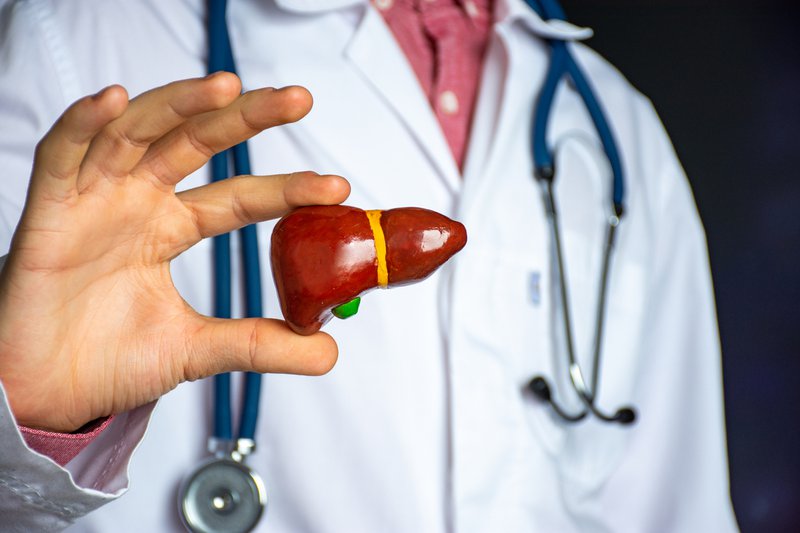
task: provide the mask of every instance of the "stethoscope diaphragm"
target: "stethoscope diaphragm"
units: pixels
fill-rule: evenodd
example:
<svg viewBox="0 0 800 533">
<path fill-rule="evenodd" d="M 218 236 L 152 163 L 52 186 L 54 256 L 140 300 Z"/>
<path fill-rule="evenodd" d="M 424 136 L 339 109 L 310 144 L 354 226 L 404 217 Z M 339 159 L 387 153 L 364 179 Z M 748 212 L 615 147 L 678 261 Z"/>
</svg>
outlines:
<svg viewBox="0 0 800 533">
<path fill-rule="evenodd" d="M 257 473 L 245 465 L 230 458 L 212 458 L 199 466 L 184 482 L 180 490 L 179 503 L 182 520 L 189 531 L 200 533 L 242 533 L 251 531 L 258 522 L 267 505 L 267 496 L 263 481 Z"/>
</svg>

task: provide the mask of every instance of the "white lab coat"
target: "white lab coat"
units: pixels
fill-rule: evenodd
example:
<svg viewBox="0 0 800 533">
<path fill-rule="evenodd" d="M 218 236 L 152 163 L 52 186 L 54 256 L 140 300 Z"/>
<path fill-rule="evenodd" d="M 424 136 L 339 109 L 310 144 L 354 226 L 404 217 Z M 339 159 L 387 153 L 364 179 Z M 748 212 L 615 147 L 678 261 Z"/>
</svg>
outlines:
<svg viewBox="0 0 800 533">
<path fill-rule="evenodd" d="M 546 68 L 548 49 L 542 38 L 581 39 L 589 32 L 565 24 L 544 22 L 520 0 L 499 0 L 463 177 L 409 65 L 377 11 L 360 0 L 234 0 L 229 15 L 233 44 L 245 88 L 302 84 L 314 94 L 314 111 L 300 123 L 267 131 L 250 142 L 254 173 L 266 174 L 306 169 L 346 176 L 354 186 L 348 204 L 370 209 L 422 205 L 459 219 L 468 227 L 469 245 L 437 274 L 419 285 L 368 294 L 357 317 L 325 327 L 340 343 L 338 367 L 324 377 L 265 376 L 256 452 L 250 463 L 265 477 L 271 505 L 258 530 L 269 532 L 719 532 L 736 530 L 728 489 L 718 337 L 704 237 L 685 177 L 651 105 L 615 70 L 584 45 L 572 45 L 609 113 L 627 173 L 627 207 L 611 269 L 599 402 L 607 412 L 632 403 L 641 417 L 630 429 L 594 421 L 565 426 L 547 408 L 523 393 L 524 384 L 538 373 L 555 379 L 558 399 L 573 409 L 579 405 L 566 381 L 563 333 L 553 279 L 554 262 L 538 186 L 530 175 L 529 128 L 532 106 Z M 65 2 L 30 0 L 5 4 L 0 23 L 0 253 L 4 253 L 23 204 L 34 144 L 69 103 L 108 84 L 121 83 L 133 94 L 175 80 L 204 74 L 204 9 L 202 0 Z M 178 531 L 176 487 L 204 455 L 211 411 L 208 381 L 182 385 L 159 402 L 120 416 L 102 437 L 63 469 L 24 447 L 6 407 L 0 415 L 0 530 L 32 531 L 58 528 L 99 507 L 74 525 L 73 531 Z M 559 91 L 549 135 L 558 150 L 557 198 L 560 203 L 577 348 L 586 372 L 590 372 L 594 318 L 610 173 L 599 142 L 576 93 L 567 86 Z M 210 243 L 204 241 L 174 261 L 173 271 L 179 291 L 198 311 L 211 313 Z M 263 261 L 268 315 L 279 314 L 267 262 Z M 185 188 L 207 182 L 204 169 L 185 180 Z M 261 224 L 259 235 L 265 249 L 272 225 Z"/>
</svg>

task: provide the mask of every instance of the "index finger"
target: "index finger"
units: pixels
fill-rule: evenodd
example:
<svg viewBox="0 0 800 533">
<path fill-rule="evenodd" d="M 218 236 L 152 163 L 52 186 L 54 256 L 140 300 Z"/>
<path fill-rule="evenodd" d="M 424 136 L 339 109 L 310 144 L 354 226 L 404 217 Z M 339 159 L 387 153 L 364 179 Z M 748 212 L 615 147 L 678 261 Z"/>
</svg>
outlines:
<svg viewBox="0 0 800 533">
<path fill-rule="evenodd" d="M 137 169 L 150 174 L 165 184 L 174 185 L 191 173 L 203 166 L 213 155 L 244 141 L 268 128 L 297 121 L 310 111 L 312 104 L 311 94 L 303 87 L 291 86 L 280 89 L 264 88 L 245 93 L 226 108 L 210 112 L 191 118 L 150 146 Z"/>
<path fill-rule="evenodd" d="M 197 242 L 197 238 L 206 238 L 232 231 L 246 225 L 282 216 L 293 208 L 303 205 L 326 205 L 337 204 L 345 200 L 350 191 L 350 185 L 344 178 L 333 175 L 319 175 L 313 172 L 298 172 L 293 174 L 270 176 L 238 176 L 179 193 L 178 197 L 192 214 L 197 230 L 196 238 L 182 244 L 184 248 L 175 252 L 180 252 Z"/>
</svg>

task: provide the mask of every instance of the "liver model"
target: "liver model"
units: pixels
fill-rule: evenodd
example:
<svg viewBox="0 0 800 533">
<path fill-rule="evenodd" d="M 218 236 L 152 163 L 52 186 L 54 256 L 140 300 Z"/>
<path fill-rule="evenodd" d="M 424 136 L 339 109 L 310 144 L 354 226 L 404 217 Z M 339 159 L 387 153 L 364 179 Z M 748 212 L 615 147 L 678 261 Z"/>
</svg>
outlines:
<svg viewBox="0 0 800 533">
<path fill-rule="evenodd" d="M 463 225 L 436 212 L 420 208 L 403 208 L 367 211 L 353 207 L 337 205 L 303 207 L 293 211 L 279 221 L 272 233 L 271 256 L 273 274 L 284 318 L 293 331 L 306 335 L 316 332 L 334 315 L 346 318 L 357 310 L 360 296 L 373 289 L 409 284 L 425 279 L 466 244 L 467 236 Z"/>
</svg>

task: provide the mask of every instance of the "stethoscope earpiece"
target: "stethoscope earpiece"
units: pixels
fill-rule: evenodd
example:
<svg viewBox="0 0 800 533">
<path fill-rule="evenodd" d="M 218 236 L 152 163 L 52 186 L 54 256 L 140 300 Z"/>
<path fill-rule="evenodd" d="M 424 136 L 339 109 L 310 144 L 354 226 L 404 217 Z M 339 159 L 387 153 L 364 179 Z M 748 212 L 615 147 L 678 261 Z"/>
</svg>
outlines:
<svg viewBox="0 0 800 533">
<path fill-rule="evenodd" d="M 536 397 L 540 400 L 546 402 L 551 402 L 552 394 L 549 386 L 546 380 L 540 376 L 536 376 L 528 383 L 528 390 Z"/>
<path fill-rule="evenodd" d="M 634 423 L 636 420 L 636 413 L 634 409 L 627 407 L 625 407 L 618 410 L 615 416 L 616 421 L 623 425 L 628 425 Z"/>
</svg>

